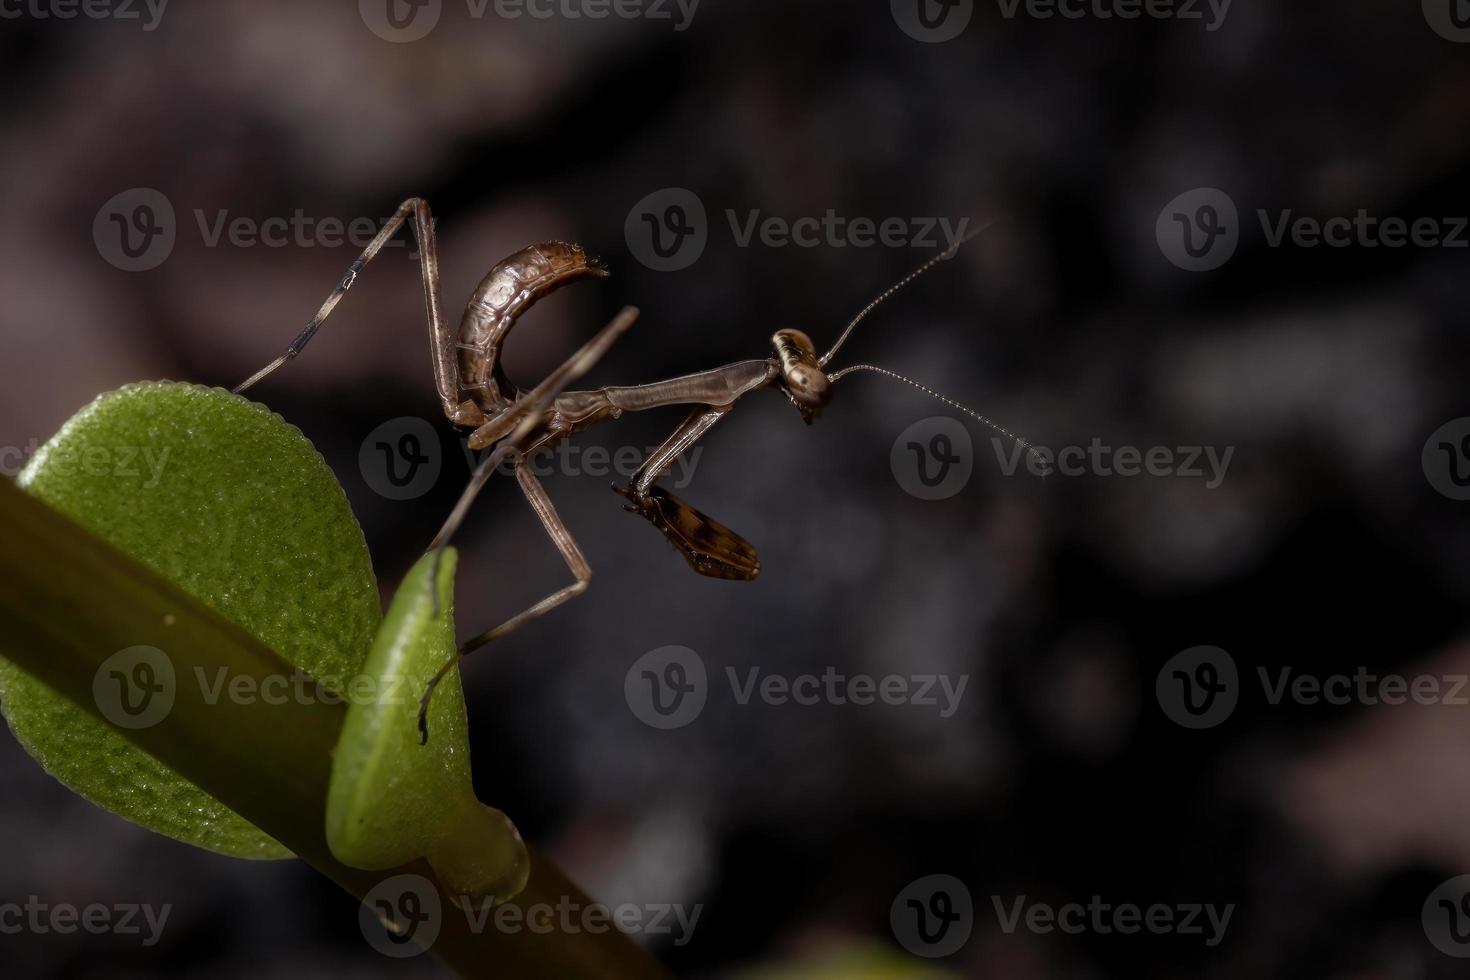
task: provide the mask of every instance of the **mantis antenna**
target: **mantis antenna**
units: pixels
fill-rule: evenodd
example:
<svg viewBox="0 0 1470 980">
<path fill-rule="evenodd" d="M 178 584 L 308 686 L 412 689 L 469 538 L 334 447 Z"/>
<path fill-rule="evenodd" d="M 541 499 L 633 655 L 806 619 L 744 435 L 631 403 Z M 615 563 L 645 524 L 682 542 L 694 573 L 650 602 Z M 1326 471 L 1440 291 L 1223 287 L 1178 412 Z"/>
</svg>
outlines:
<svg viewBox="0 0 1470 980">
<path fill-rule="evenodd" d="M 951 258 L 963 246 L 993 225 L 993 220 L 965 234 L 944 250 L 930 258 L 913 271 L 885 290 L 866 305 L 850 320 L 832 347 L 817 362 L 824 368 L 843 345 L 855 327 L 883 302 L 941 262 Z M 985 416 L 918 382 L 891 370 L 871 364 L 856 364 L 827 375 L 829 382 L 834 383 L 848 374 L 859 371 L 873 371 L 907 384 L 967 415 L 1014 441 L 1047 468 L 1050 464 L 1045 456 L 1020 435 L 1014 433 Z"/>
<path fill-rule="evenodd" d="M 846 326 L 835 343 L 818 361 L 818 366 L 825 367 L 842 346 L 855 327 L 870 313 L 883 302 L 941 262 L 951 258 L 962 246 L 980 235 L 996 222 L 990 221 L 962 236 L 944 250 L 929 259 L 916 269 L 885 290 L 860 310 Z"/>
<path fill-rule="evenodd" d="M 855 364 L 828 375 L 828 380 L 834 383 L 844 376 L 857 371 L 873 371 L 907 384 L 967 415 L 1016 442 L 1046 468 L 1050 468 L 1050 461 L 1024 437 L 1009 430 L 989 418 L 918 382 L 891 370 L 873 364 Z"/>
</svg>

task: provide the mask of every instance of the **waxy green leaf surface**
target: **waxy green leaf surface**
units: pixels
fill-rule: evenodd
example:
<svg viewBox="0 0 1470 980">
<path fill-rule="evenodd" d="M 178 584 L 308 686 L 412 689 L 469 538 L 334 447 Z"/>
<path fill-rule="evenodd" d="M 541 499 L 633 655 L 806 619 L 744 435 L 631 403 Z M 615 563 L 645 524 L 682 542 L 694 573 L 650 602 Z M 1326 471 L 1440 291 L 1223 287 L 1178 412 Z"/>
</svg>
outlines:
<svg viewBox="0 0 1470 980">
<path fill-rule="evenodd" d="M 355 675 L 372 643 L 381 616 L 377 589 L 363 535 L 336 478 L 303 434 L 263 407 L 217 388 L 151 381 L 104 394 L 78 413 L 41 449 L 19 477 L 19 485 L 141 562 L 149 565 L 270 646 L 289 662 L 326 683 Z M 280 845 L 98 719 L 6 661 L 0 660 L 0 707 L 20 743 L 51 774 L 87 799 L 145 827 L 226 855 L 261 858 L 289 856 Z M 177 676 L 174 683 L 215 686 L 223 679 Z M 218 696 L 231 697 L 227 679 Z"/>
</svg>

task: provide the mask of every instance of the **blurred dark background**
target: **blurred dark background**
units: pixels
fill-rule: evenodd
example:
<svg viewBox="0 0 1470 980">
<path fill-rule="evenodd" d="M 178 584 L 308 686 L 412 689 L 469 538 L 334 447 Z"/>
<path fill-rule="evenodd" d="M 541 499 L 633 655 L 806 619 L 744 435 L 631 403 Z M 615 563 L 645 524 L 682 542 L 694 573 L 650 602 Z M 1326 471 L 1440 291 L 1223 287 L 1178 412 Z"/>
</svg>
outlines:
<svg viewBox="0 0 1470 980">
<path fill-rule="evenodd" d="M 375 34 L 372 2 L 170 4 L 158 20 L 56 16 L 66 5 L 38 0 L 0 19 L 0 365 L 0 431 L 8 472 L 98 392 L 149 377 L 232 386 L 283 349 L 359 251 L 309 231 L 278 246 L 209 238 L 217 219 L 380 221 L 411 194 L 435 208 L 447 306 L 453 318 L 489 266 L 524 244 L 558 237 L 582 243 L 614 273 L 541 302 L 510 339 L 510 376 L 530 385 L 628 302 L 644 316 L 587 381 L 626 385 L 766 354 L 773 329 L 799 325 L 824 349 L 856 309 L 935 251 L 934 245 L 741 245 L 726 215 L 994 222 L 975 242 L 873 314 L 834 363 L 874 362 L 913 376 L 1046 446 L 1233 447 L 1226 477 L 1005 474 L 990 430 L 969 422 L 971 479 L 942 501 L 908 494 L 889 457 L 901 432 L 948 409 L 875 374 L 850 377 L 811 429 L 776 394 L 754 394 L 706 438 L 684 498 L 756 543 L 764 570 L 753 584 L 701 579 L 596 476 L 559 473 L 544 482 L 596 571 L 590 592 L 465 664 L 478 790 L 601 900 L 704 906 L 689 942 L 649 944 L 680 977 L 760 977 L 834 955 L 983 977 L 1452 977 L 1465 971 L 1428 936 L 1420 911 L 1440 883 L 1470 870 L 1470 706 L 1271 703 L 1256 673 L 1458 675 L 1469 671 L 1466 504 L 1439 491 L 1420 454 L 1435 430 L 1465 414 L 1467 242 L 1436 247 L 1272 245 L 1256 215 L 1434 218 L 1446 236 L 1470 209 L 1470 46 L 1440 32 L 1458 2 L 1236 3 L 1216 18 L 1040 18 L 1000 3 L 925 4 L 925 16 L 970 17 L 954 39 L 924 40 L 913 3 L 710 0 L 657 18 L 507 17 L 448 0 L 434 29 L 409 43 Z M 222 859 L 135 828 L 57 786 L 8 737 L 0 741 L 0 901 L 171 903 L 169 926 L 155 947 L 126 936 L 0 935 L 5 975 L 437 976 L 433 960 L 388 961 L 362 941 L 353 901 L 301 864 Z M 251 393 L 306 431 L 339 475 L 366 531 L 385 597 L 431 538 L 469 474 L 459 439 L 437 414 L 416 263 L 402 244 L 371 264 L 308 353 Z M 459 624 L 468 637 L 565 583 L 567 572 L 510 479 L 495 480 L 460 538 Z M 959 710 L 946 719 L 924 705 L 739 705 L 723 677 L 755 667 L 764 674 L 969 675 Z M 1190 935 L 1005 931 L 994 908 L 1029 901 L 1235 905 L 1221 943 Z M 667 644 L 696 650 L 711 675 L 708 705 L 686 728 L 659 732 L 629 710 L 623 679 L 638 657 Z M 973 932 L 959 952 L 925 965 L 894 931 L 889 906 L 911 882 L 936 873 L 958 877 L 973 898 Z M 1203 643 L 1226 649 L 1240 672 L 1239 706 L 1218 726 L 1195 731 L 1172 722 L 1154 688 L 1170 657 Z M 442 476 L 421 497 L 388 500 L 358 462 L 370 432 L 402 416 L 428 419 L 441 434 Z M 667 187 L 691 190 L 705 207 L 707 245 L 696 261 L 669 273 L 640 262 L 635 205 Z M 1236 251 L 1205 272 L 1171 262 L 1169 202 L 1196 188 L 1218 188 L 1238 207 Z M 153 267 L 130 272 L 105 234 L 108 202 L 139 187 L 159 191 L 173 209 L 174 244 Z M 683 416 L 677 408 L 594 428 L 577 445 L 649 448 Z"/>
</svg>

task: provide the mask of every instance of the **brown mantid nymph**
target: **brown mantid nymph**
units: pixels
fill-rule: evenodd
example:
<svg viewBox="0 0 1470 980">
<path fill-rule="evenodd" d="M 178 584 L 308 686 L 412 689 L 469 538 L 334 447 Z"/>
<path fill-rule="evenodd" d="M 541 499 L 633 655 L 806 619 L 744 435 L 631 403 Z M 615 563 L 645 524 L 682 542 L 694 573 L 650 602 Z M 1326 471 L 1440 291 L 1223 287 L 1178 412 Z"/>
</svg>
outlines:
<svg viewBox="0 0 1470 980">
<path fill-rule="evenodd" d="M 524 248 L 494 266 L 474 291 L 454 333 L 444 315 L 433 220 L 426 202 L 417 198 L 403 202 L 285 352 L 235 389 L 240 394 L 301 353 L 365 267 L 407 220 L 418 243 L 435 381 L 444 413 L 454 425 L 470 430 L 468 444 L 474 450 L 496 447 L 481 463 L 430 548 L 443 549 L 460 525 L 472 501 L 498 465 L 510 458 L 520 487 L 571 572 L 574 581 L 463 645 L 462 656 L 548 612 L 586 589 L 593 571 L 526 460 L 534 453 L 593 425 L 632 412 L 675 405 L 690 406 L 689 414 L 633 475 L 627 488 L 613 488 L 629 501 L 625 509 L 642 515 L 663 533 L 697 573 L 722 579 L 752 580 L 761 570 L 755 548 L 741 536 L 657 485 L 660 475 L 751 392 L 774 386 L 810 424 L 830 402 L 836 382 L 855 371 L 874 371 L 913 386 L 1035 451 L 1026 441 L 970 409 L 904 376 L 872 364 L 855 364 L 830 373 L 825 369 L 860 321 L 885 300 L 955 252 L 979 231 L 971 232 L 877 296 L 848 323 L 831 348 L 819 356 L 811 339 L 799 329 L 780 329 L 771 336 L 772 355 L 640 385 L 568 390 L 638 318 L 637 308 L 627 307 L 571 358 L 533 389 L 523 393 L 505 376 L 500 359 L 502 345 L 521 314 L 542 297 L 568 283 L 608 275 L 606 268 L 573 243 L 549 242 Z"/>
</svg>

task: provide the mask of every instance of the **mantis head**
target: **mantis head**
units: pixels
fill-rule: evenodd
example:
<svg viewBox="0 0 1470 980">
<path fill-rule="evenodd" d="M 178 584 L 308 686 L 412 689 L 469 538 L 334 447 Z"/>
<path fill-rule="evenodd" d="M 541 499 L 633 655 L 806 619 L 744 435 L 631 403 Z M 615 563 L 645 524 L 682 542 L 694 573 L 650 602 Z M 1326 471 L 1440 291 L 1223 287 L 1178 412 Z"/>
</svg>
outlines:
<svg viewBox="0 0 1470 980">
<path fill-rule="evenodd" d="M 779 379 L 781 391 L 800 412 L 804 421 L 810 425 L 831 398 L 832 384 L 820 365 L 811 339 L 802 331 L 788 328 L 777 331 L 771 338 L 780 372 Z"/>
</svg>

